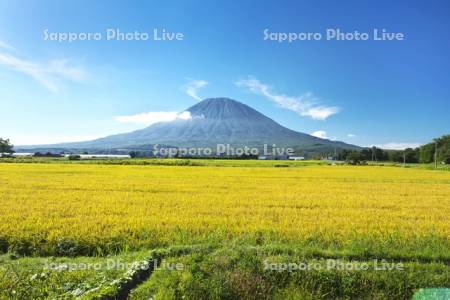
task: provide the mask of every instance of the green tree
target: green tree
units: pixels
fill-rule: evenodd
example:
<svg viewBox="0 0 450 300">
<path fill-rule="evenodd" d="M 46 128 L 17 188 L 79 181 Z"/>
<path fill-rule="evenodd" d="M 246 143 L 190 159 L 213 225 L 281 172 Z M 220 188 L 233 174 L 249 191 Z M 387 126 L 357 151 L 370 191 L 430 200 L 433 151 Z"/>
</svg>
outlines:
<svg viewBox="0 0 450 300">
<path fill-rule="evenodd" d="M 362 155 L 364 160 L 368 160 L 368 161 L 372 160 L 372 154 L 373 150 L 369 148 L 363 148 L 361 151 L 361 155 Z"/>
<path fill-rule="evenodd" d="M 380 149 L 378 150 L 379 160 L 384 161 L 388 161 L 389 159 L 387 151 L 381 150 L 383 149 Z"/>
<path fill-rule="evenodd" d="M 434 140 L 437 142 L 437 158 L 438 162 L 450 163 L 450 135 L 445 135 L 441 137 Z"/>
<path fill-rule="evenodd" d="M 420 147 L 420 157 L 419 161 L 422 163 L 430 163 L 434 161 L 436 148 L 437 148 L 437 161 L 439 162 L 450 163 L 450 135 L 443 135 L 442 137 L 434 139 L 432 143 L 429 143 Z"/>
<path fill-rule="evenodd" d="M 414 149 L 410 148 L 408 148 L 404 150 L 404 157 L 406 162 L 409 163 L 418 163 L 419 161 L 419 155 L 420 153 L 419 148 Z"/>
<path fill-rule="evenodd" d="M 6 139 L 0 138 L 0 153 L 13 153 L 13 146 L 10 142 L 9 139 Z"/>
<path fill-rule="evenodd" d="M 346 160 L 349 163 L 354 165 L 358 165 L 361 164 L 362 161 L 364 161 L 364 157 L 361 153 L 360 151 L 352 151 L 347 155 Z"/>
<path fill-rule="evenodd" d="M 350 151 L 346 149 L 342 149 L 342 150 L 338 152 L 337 159 L 340 160 L 346 160 L 347 157 L 350 152 Z"/>
<path fill-rule="evenodd" d="M 398 162 L 403 162 L 403 151 L 397 150 L 390 150 L 388 153 L 389 161 Z"/>
<path fill-rule="evenodd" d="M 435 147 L 434 143 L 428 143 L 430 144 L 426 144 L 420 147 L 420 152 L 419 159 L 420 163 L 432 163 L 430 162 L 434 161 L 434 153 Z"/>
</svg>

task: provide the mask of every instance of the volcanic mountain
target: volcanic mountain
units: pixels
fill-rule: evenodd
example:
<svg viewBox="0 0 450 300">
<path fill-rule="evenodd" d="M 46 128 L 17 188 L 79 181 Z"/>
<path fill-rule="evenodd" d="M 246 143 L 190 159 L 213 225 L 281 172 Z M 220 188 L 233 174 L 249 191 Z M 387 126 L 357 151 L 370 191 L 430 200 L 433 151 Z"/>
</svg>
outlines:
<svg viewBox="0 0 450 300">
<path fill-rule="evenodd" d="M 235 146 L 261 147 L 265 144 L 271 145 L 275 143 L 277 147 L 290 147 L 304 152 L 325 151 L 332 151 L 336 149 L 356 149 L 360 147 L 341 142 L 318 138 L 307 134 L 294 131 L 284 127 L 249 106 L 234 100 L 226 98 L 212 98 L 206 99 L 187 109 L 190 114 L 190 118 L 178 119 L 174 121 L 156 123 L 146 128 L 128 133 L 113 135 L 91 141 L 51 145 L 52 148 L 90 149 L 88 148 L 106 149 L 132 148 L 138 146 L 161 144 L 179 147 L 214 147 L 218 144 L 228 144 Z"/>
</svg>

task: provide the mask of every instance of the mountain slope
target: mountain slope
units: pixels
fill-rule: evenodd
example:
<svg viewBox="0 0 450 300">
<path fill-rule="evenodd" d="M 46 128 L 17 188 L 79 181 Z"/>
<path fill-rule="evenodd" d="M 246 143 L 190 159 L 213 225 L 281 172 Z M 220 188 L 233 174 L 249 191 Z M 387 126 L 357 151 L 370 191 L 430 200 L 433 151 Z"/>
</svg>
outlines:
<svg viewBox="0 0 450 300">
<path fill-rule="evenodd" d="M 318 150 L 325 151 L 336 148 L 341 149 L 357 149 L 357 146 L 319 138 L 306 134 L 294 131 L 284 127 L 250 107 L 237 101 L 226 98 L 212 98 L 206 99 L 187 109 L 190 113 L 192 118 L 188 120 L 178 120 L 170 122 L 162 122 L 154 124 L 146 128 L 128 133 L 114 135 L 92 141 L 54 145 L 51 147 L 86 148 L 124 148 L 137 145 L 162 144 L 181 147 L 214 147 L 218 144 L 229 144 L 235 146 L 261 147 L 265 144 L 275 144 L 279 147 L 291 147 L 301 150 Z"/>
</svg>

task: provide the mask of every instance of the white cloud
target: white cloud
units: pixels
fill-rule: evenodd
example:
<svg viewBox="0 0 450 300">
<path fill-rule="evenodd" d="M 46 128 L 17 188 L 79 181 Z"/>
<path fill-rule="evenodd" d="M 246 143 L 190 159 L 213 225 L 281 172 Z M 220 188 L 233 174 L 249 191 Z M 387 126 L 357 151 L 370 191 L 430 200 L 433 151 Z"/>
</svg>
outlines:
<svg viewBox="0 0 450 300">
<path fill-rule="evenodd" d="M 356 135 L 350 133 L 346 135 L 348 136 L 346 137 L 352 138 L 356 137 Z"/>
<path fill-rule="evenodd" d="M 189 95 L 189 96 L 198 101 L 202 100 L 203 99 L 199 96 L 198 95 L 198 90 L 206 86 L 208 83 L 208 82 L 204 80 L 188 79 L 190 80 L 187 84 L 182 87 L 182 90 Z"/>
<path fill-rule="evenodd" d="M 10 54 L 0 52 L 0 65 L 6 66 L 8 68 L 25 74 L 32 77 L 35 80 L 41 84 L 50 91 L 56 93 L 62 88 L 62 80 L 82 81 L 86 78 L 86 74 L 82 68 L 69 66 L 67 60 L 54 60 L 44 63 L 40 63 L 20 58 Z"/>
<path fill-rule="evenodd" d="M 6 49 L 7 50 L 12 51 L 15 49 L 12 46 L 2 40 L 0 40 L 0 48 Z"/>
<path fill-rule="evenodd" d="M 168 122 L 178 120 L 191 120 L 192 118 L 190 111 L 184 111 L 180 113 L 178 112 L 168 112 L 160 111 L 158 112 L 149 112 L 132 115 L 126 116 L 115 116 L 115 120 L 122 123 L 127 123 L 144 124 L 149 125 L 160 122 Z"/>
<path fill-rule="evenodd" d="M 307 116 L 317 120 L 324 120 L 330 116 L 339 112 L 339 108 L 335 106 L 327 106 L 318 104 L 318 99 L 314 97 L 312 93 L 309 92 L 297 97 L 288 96 L 283 94 L 277 94 L 267 85 L 262 83 L 257 79 L 253 77 L 249 77 L 238 81 L 234 83 L 240 87 L 245 87 L 255 94 L 261 95 L 276 103 L 281 107 L 295 112 L 302 116 Z"/>
<path fill-rule="evenodd" d="M 378 148 L 390 150 L 402 150 L 408 148 L 416 148 L 422 145 L 421 143 L 405 143 L 392 142 L 388 143 L 382 144 L 371 145 L 367 147 L 372 147 L 374 146 Z"/>
<path fill-rule="evenodd" d="M 324 139 L 328 139 L 327 134 L 326 132 L 322 130 L 317 130 L 319 131 L 315 131 L 311 133 L 311 135 L 316 137 Z"/>
</svg>

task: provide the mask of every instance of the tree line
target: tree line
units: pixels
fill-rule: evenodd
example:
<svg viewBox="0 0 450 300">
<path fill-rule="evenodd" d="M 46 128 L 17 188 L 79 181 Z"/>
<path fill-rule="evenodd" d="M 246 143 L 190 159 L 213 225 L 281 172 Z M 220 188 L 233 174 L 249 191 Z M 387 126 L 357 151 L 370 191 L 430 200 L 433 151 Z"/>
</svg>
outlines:
<svg viewBox="0 0 450 300">
<path fill-rule="evenodd" d="M 401 163 L 430 163 L 435 161 L 435 154 L 438 163 L 450 164 L 450 135 L 443 135 L 442 137 L 436 138 L 431 142 L 416 148 L 407 148 L 404 150 L 384 150 L 376 147 L 364 148 L 358 151 L 356 150 L 342 150 L 337 155 L 337 160 L 344 160 L 356 164 L 366 161 L 389 161 Z"/>
<path fill-rule="evenodd" d="M 432 163 L 436 159 L 438 163 L 450 164 L 450 135 L 443 135 L 442 137 L 436 138 L 431 142 L 416 148 L 408 148 L 404 150 L 384 150 L 378 147 L 364 148 L 360 150 L 349 150 L 343 149 L 333 157 L 338 160 L 344 160 L 354 164 L 360 164 L 361 162 L 374 161 L 389 161 L 401 163 Z M 8 139 L 0 138 L 0 153 L 13 153 L 13 146 Z M 139 157 L 138 153 L 130 153 L 131 157 Z M 244 159 L 255 159 L 258 157 L 244 157 Z"/>
</svg>

